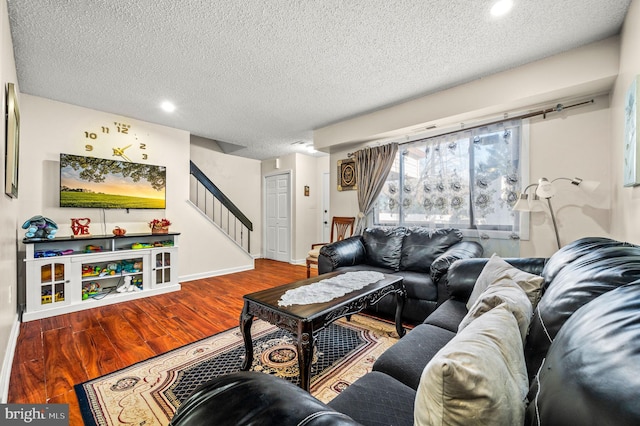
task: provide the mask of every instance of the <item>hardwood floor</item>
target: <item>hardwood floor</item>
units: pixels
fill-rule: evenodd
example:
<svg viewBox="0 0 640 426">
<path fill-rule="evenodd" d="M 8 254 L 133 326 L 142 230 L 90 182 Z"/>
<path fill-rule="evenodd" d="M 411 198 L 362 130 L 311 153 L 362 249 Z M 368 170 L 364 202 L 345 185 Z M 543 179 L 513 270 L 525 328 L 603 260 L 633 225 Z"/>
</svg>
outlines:
<svg viewBox="0 0 640 426">
<path fill-rule="evenodd" d="M 11 375 L 8 403 L 68 403 L 70 407 L 70 425 L 83 425 L 73 386 L 216 333 L 238 326 L 239 317 L 243 304 L 242 295 L 306 278 L 306 267 L 268 260 L 258 259 L 254 270 L 182 283 L 181 291 L 29 322 L 21 324 Z M 312 276 L 316 276 L 316 270 L 312 268 Z"/>
</svg>

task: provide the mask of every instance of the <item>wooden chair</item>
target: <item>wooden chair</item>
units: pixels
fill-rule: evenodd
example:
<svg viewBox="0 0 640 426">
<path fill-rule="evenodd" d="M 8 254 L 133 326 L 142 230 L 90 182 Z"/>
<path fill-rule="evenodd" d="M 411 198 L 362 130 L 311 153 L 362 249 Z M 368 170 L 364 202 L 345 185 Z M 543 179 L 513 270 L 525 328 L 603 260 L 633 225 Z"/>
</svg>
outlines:
<svg viewBox="0 0 640 426">
<path fill-rule="evenodd" d="M 353 235 L 355 219 L 355 217 L 333 217 L 331 227 L 330 242 L 334 242 L 342 240 Z M 311 248 L 306 259 L 307 277 L 308 279 L 310 276 L 310 269 L 312 264 L 318 265 L 318 258 L 321 247 L 329 243 L 318 243 L 312 244 Z M 350 235 L 346 235 L 348 231 Z"/>
</svg>

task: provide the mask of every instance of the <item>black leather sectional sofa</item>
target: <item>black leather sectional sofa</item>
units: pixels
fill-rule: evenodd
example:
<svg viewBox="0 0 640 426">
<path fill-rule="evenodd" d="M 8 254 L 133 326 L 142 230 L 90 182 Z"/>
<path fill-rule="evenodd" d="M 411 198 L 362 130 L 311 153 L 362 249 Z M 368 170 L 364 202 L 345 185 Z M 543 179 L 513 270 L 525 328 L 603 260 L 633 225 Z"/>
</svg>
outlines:
<svg viewBox="0 0 640 426">
<path fill-rule="evenodd" d="M 549 259 L 535 258 L 505 259 L 510 265 L 541 277 L 543 295 L 528 318 L 531 322 L 524 340 L 516 343 L 527 369 L 522 372 L 528 383 L 521 400 L 511 404 L 497 404 L 498 408 L 513 408 L 526 415 L 522 425 L 607 425 L 628 426 L 640 424 L 640 305 L 640 247 L 606 238 L 584 238 L 564 247 Z M 504 309 L 503 304 L 493 307 L 459 332 L 458 327 L 469 311 L 466 306 L 478 278 L 488 263 L 488 259 L 467 259 L 455 263 L 448 271 L 448 299 L 424 321 L 383 354 L 375 363 L 371 372 L 358 379 L 328 404 L 323 404 L 304 391 L 278 378 L 257 372 L 234 373 L 211 381 L 195 392 L 179 409 L 173 420 L 172 425 L 308 425 L 313 426 L 336 425 L 413 425 L 416 418 L 422 418 L 417 411 L 423 404 L 421 395 L 440 392 L 433 383 L 421 379 L 429 364 L 453 342 L 484 317 Z M 500 424 L 481 419 L 481 412 L 477 410 L 461 421 L 445 424 Z M 479 386 L 472 382 L 468 392 L 473 392 Z"/>
<path fill-rule="evenodd" d="M 441 303 L 447 298 L 444 278 L 450 265 L 456 260 L 482 256 L 483 250 L 480 244 L 470 241 L 464 241 L 460 230 L 450 228 L 432 229 L 421 227 L 373 227 L 365 229 L 362 235 L 356 236 L 322 247 L 318 261 L 318 273 L 322 274 L 335 271 L 343 272 L 367 270 L 402 276 L 407 293 L 407 298 L 403 312 L 403 321 L 415 324 L 422 322 Z M 396 304 L 393 296 L 386 296 L 371 309 L 374 313 L 393 318 Z"/>
</svg>

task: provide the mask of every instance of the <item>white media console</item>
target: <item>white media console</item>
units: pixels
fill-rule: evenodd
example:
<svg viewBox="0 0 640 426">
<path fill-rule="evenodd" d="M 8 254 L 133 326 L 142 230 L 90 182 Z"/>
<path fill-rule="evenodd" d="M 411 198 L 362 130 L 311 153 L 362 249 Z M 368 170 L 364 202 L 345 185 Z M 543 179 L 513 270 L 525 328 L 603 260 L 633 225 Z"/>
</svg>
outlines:
<svg viewBox="0 0 640 426">
<path fill-rule="evenodd" d="M 181 286 L 178 282 L 178 232 L 164 234 L 133 234 L 121 236 L 105 235 L 94 235 L 86 237 L 57 237 L 51 240 L 23 240 L 26 247 L 26 308 L 22 318 L 24 322 L 120 302 L 180 290 Z"/>
</svg>

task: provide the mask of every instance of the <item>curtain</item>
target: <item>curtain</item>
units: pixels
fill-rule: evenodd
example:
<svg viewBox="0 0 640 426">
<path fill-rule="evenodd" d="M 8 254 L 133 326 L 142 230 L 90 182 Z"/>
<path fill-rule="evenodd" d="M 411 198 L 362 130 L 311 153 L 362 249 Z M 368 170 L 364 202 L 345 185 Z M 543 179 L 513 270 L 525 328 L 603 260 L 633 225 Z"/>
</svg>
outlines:
<svg viewBox="0 0 640 426">
<path fill-rule="evenodd" d="M 367 225 L 368 218 L 374 207 L 377 198 L 384 186 L 388 175 L 394 162 L 398 148 L 398 143 L 383 145 L 384 146 L 365 148 L 355 153 L 355 164 L 357 188 L 357 193 L 359 210 L 356 227 L 355 235 L 362 234 Z"/>
<path fill-rule="evenodd" d="M 522 124 L 520 120 L 508 120 L 503 122 L 418 140 L 402 144 L 397 159 L 377 200 L 375 212 L 375 224 L 387 225 L 423 226 L 432 228 L 449 227 L 461 229 L 466 239 L 477 240 L 489 255 L 495 252 L 504 257 L 519 257 L 520 217 L 512 208 L 522 187 L 521 165 L 527 158 L 521 158 L 521 142 Z"/>
</svg>

